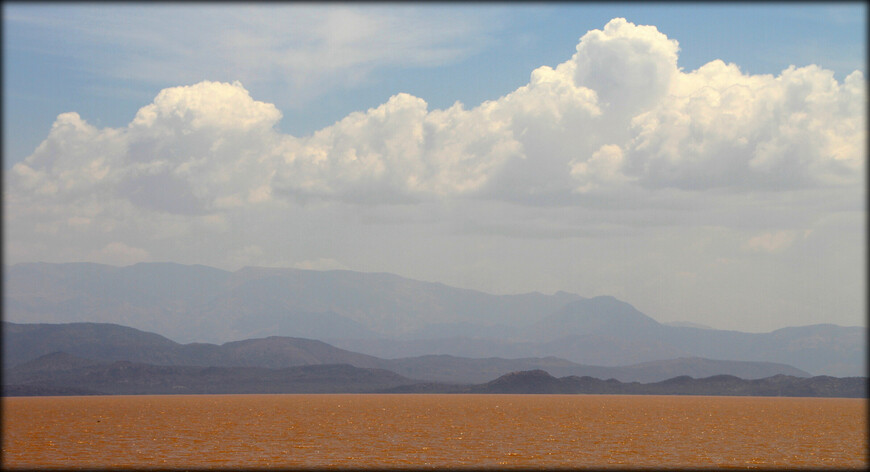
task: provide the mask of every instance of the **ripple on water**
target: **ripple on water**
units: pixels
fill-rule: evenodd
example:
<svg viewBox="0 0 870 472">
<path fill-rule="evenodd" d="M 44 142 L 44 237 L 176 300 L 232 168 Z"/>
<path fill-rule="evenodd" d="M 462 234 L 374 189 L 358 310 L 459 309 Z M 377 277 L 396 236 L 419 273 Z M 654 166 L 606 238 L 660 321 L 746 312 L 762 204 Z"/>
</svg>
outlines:
<svg viewBox="0 0 870 472">
<path fill-rule="evenodd" d="M 607 467 L 611 466 L 802 467 L 862 468 L 867 467 L 867 399 L 651 396 L 539 395 L 181 395 L 169 396 L 63 397 L 3 398 L 3 468 L 86 467 L 379 467 L 392 466 Z"/>
</svg>

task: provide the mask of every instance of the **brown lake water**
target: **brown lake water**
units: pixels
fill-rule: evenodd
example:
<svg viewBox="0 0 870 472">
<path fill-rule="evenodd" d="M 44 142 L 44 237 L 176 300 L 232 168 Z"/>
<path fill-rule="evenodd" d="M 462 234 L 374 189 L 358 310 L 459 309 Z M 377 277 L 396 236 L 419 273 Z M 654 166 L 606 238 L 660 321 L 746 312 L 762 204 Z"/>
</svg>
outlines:
<svg viewBox="0 0 870 472">
<path fill-rule="evenodd" d="M 649 467 L 867 468 L 868 464 L 867 399 L 594 395 L 343 395 L 220 395 L 37 397 L 3 398 L 2 461 L 3 469 L 21 468 L 321 468 L 521 467 L 616 468 Z"/>
</svg>

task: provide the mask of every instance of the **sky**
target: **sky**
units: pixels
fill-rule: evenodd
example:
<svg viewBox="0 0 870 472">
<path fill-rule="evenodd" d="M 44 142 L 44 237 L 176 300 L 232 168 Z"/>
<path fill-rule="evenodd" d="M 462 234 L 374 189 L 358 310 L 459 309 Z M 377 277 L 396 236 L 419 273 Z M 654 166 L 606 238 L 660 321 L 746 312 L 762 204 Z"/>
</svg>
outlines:
<svg viewBox="0 0 870 472">
<path fill-rule="evenodd" d="M 866 327 L 866 6 L 862 3 L 688 4 L 402 4 L 41 4 L 3 3 L 3 263 L 88 261 L 116 265 L 166 261 L 236 270 L 247 265 L 384 272 L 497 294 L 566 291 L 586 296 L 613 295 L 660 321 L 689 321 L 719 328 L 759 332 L 820 322 Z"/>
</svg>

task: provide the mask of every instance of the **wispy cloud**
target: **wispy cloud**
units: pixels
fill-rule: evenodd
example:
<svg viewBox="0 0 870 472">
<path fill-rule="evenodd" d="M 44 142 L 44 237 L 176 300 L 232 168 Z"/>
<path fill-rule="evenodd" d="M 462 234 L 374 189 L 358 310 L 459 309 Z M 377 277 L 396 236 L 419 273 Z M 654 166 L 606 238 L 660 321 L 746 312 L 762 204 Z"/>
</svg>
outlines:
<svg viewBox="0 0 870 472">
<path fill-rule="evenodd" d="M 234 5 L 175 6 L 166 10 L 139 5 L 63 6 L 33 6 L 16 9 L 3 20 L 10 23 L 26 23 L 61 41 L 65 56 L 73 57 L 94 75 L 158 83 L 192 83 L 207 79 L 271 84 L 284 87 L 292 102 L 307 101 L 335 87 L 352 87 L 367 80 L 373 70 L 386 67 L 433 67 L 464 59 L 485 47 L 494 24 L 483 20 L 473 9 L 435 9 L 425 6 L 402 5 L 380 6 L 277 4 L 267 9 Z M 44 45 L 27 45 L 49 55 L 57 44 L 55 40 Z"/>
</svg>

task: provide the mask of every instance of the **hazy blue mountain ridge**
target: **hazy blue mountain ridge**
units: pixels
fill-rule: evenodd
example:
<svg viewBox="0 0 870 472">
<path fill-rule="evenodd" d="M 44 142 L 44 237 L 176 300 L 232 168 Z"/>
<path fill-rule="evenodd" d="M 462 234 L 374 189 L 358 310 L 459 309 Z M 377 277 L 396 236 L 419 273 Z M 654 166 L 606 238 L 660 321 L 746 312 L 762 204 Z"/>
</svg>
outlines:
<svg viewBox="0 0 870 472">
<path fill-rule="evenodd" d="M 389 274 L 371 274 L 348 271 L 322 271 L 250 267 L 231 272 L 210 268 L 169 263 L 142 263 L 122 268 L 87 263 L 53 264 L 15 264 L 6 268 L 4 300 L 8 321 L 58 323 L 84 321 L 116 323 L 161 333 L 183 342 L 225 342 L 265 334 L 291 336 L 318 336 L 325 324 L 312 321 L 311 314 L 331 316 L 332 337 L 388 337 L 426 333 L 430 324 L 436 332 L 450 326 L 451 332 L 472 330 L 483 334 L 490 326 L 504 331 L 533 321 L 580 297 L 562 292 L 551 296 L 535 293 L 516 295 L 494 295 L 427 282 L 420 282 Z"/>
<path fill-rule="evenodd" d="M 142 263 L 122 268 L 89 263 L 55 264 L 34 263 L 6 267 L 4 277 L 4 317 L 9 321 L 28 323 L 108 322 L 156 332 L 181 342 L 221 343 L 243 339 L 276 336 L 320 339 L 341 348 L 383 358 L 399 358 L 440 354 L 480 358 L 560 357 L 579 364 L 613 366 L 683 357 L 784 363 L 812 373 L 841 376 L 866 374 L 867 329 L 824 325 L 784 328 L 767 334 L 663 325 L 621 300 L 605 296 L 586 298 L 562 292 L 554 294 L 493 295 L 436 283 L 416 281 L 389 274 L 251 267 L 232 272 L 206 267 L 166 263 Z"/>
<path fill-rule="evenodd" d="M 543 369 L 556 375 L 586 375 L 630 381 L 655 381 L 679 375 L 707 376 L 722 373 L 734 374 L 746 378 L 758 378 L 780 374 L 796 376 L 810 376 L 807 372 L 782 364 L 750 362 L 718 361 L 703 359 L 676 359 L 635 366 L 608 367 L 580 364 L 553 357 L 508 359 L 495 357 L 479 359 L 443 355 L 385 359 L 340 349 L 320 341 L 300 338 L 274 337 L 236 341 L 218 345 L 202 343 L 179 344 L 155 334 L 117 325 L 88 323 L 26 325 L 3 322 L 4 370 L 27 371 L 26 366 L 40 358 L 43 371 L 48 361 L 59 367 L 74 367 L 63 362 L 64 357 L 54 355 L 63 351 L 66 355 L 90 359 L 99 363 L 128 362 L 175 366 L 212 367 L 250 367 L 278 369 L 308 365 L 326 365 L 345 364 L 360 368 L 389 370 L 407 377 L 436 382 L 457 383 L 473 383 L 491 380 L 511 371 Z"/>
<path fill-rule="evenodd" d="M 569 302 L 556 312 L 531 325 L 526 331 L 526 338 L 537 340 L 554 340 L 569 335 L 590 334 L 616 336 L 633 339 L 646 338 L 669 328 L 642 313 L 629 304 L 610 296 L 600 296 Z"/>
</svg>

